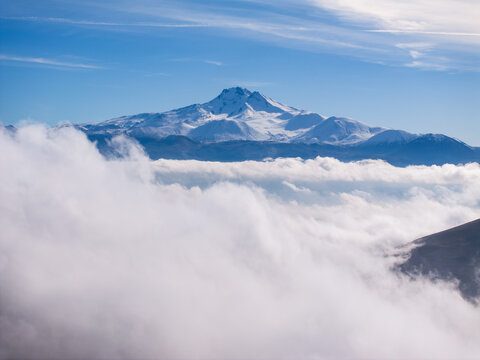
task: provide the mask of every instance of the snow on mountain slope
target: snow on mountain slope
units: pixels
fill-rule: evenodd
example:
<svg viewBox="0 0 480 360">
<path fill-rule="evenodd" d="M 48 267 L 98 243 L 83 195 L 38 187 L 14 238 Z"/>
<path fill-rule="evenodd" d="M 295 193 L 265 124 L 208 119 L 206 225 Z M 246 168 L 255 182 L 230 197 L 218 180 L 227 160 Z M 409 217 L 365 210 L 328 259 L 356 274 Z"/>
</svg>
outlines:
<svg viewBox="0 0 480 360">
<path fill-rule="evenodd" d="M 245 123 L 237 121 L 223 119 L 221 120 L 213 120 L 206 123 L 195 128 L 188 133 L 191 138 L 196 140 L 210 142 L 215 142 L 231 140 L 240 140 L 250 138 L 262 139 L 262 135 L 260 134 Z"/>
<path fill-rule="evenodd" d="M 139 138 L 154 138 L 161 139 L 171 135 L 183 135 L 202 142 L 216 142 L 232 140 L 253 140 L 287 142 L 298 142 L 340 144 L 353 144 L 366 140 L 384 130 L 383 128 L 370 127 L 355 120 L 335 117 L 326 118 L 318 114 L 293 108 L 277 102 L 263 95 L 256 91 L 252 92 L 247 89 L 236 87 L 224 90 L 215 99 L 203 104 L 197 104 L 161 113 L 146 113 L 130 116 L 125 116 L 94 124 L 82 124 L 76 126 L 90 135 L 113 135 L 124 134 Z"/>
<path fill-rule="evenodd" d="M 315 113 L 301 113 L 289 119 L 285 127 L 285 130 L 289 130 L 293 131 L 301 129 L 305 129 L 310 128 L 320 123 L 326 119 L 326 117 L 320 115 Z"/>
<path fill-rule="evenodd" d="M 385 129 L 377 127 L 370 127 L 355 120 L 344 118 L 331 117 L 324 120 L 310 129 L 305 133 L 295 139 L 308 143 L 315 142 L 334 144 L 342 143 L 345 144 L 352 144 L 364 141 L 377 134 L 385 130 Z"/>
<path fill-rule="evenodd" d="M 402 143 L 406 143 L 411 141 L 419 137 L 419 135 L 409 133 L 405 131 L 401 130 L 395 130 L 389 129 L 384 131 L 383 131 L 368 139 L 365 143 L 367 145 L 385 144 Z"/>
</svg>

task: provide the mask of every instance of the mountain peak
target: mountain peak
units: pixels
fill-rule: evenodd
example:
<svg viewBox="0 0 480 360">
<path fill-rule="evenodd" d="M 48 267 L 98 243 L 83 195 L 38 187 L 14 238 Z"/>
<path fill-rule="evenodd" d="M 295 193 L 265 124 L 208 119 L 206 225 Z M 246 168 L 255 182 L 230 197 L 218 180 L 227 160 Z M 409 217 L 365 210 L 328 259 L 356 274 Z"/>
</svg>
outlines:
<svg viewBox="0 0 480 360">
<path fill-rule="evenodd" d="M 238 87 L 227 88 L 223 90 L 222 91 L 218 97 L 219 98 L 230 99 L 237 98 L 241 98 L 251 96 L 252 92 L 245 88 L 243 88 L 236 86 Z"/>
<path fill-rule="evenodd" d="M 241 116 L 243 113 L 250 117 L 250 112 L 261 112 L 281 114 L 286 113 L 298 113 L 298 110 L 281 104 L 269 98 L 257 91 L 251 91 L 245 88 L 237 87 L 233 87 L 231 88 L 225 89 L 215 98 L 209 102 L 201 105 L 207 110 L 216 115 L 221 114 L 227 114 L 230 116 Z"/>
<path fill-rule="evenodd" d="M 223 113 L 230 114 L 238 111 L 245 106 L 245 104 L 250 96 L 251 96 L 252 92 L 247 89 L 239 87 L 234 87 L 225 89 L 215 98 L 209 102 L 203 105 L 210 111 L 214 114 L 219 114 Z"/>
</svg>

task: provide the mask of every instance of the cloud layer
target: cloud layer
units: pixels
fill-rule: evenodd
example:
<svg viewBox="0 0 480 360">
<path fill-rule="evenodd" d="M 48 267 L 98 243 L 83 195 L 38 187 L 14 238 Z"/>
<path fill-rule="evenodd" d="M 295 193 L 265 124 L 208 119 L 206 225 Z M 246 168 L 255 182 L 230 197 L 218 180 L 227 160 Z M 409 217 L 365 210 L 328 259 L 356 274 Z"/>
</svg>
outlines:
<svg viewBox="0 0 480 360">
<path fill-rule="evenodd" d="M 105 160 L 85 137 L 72 129 L 48 130 L 38 125 L 21 128 L 16 135 L 0 135 L 0 165 L 0 358 L 38 358 L 246 359 L 299 358 L 303 359 L 374 358 L 475 358 L 480 350 L 480 311 L 462 299 L 452 284 L 430 282 L 426 279 L 412 281 L 389 270 L 398 258 L 391 256 L 397 247 L 413 239 L 480 216 L 479 165 L 395 168 L 379 160 L 347 164 L 323 157 L 314 160 L 282 159 L 264 162 L 216 163 L 189 161 L 149 161 L 138 148 L 119 139 L 117 145 L 127 156 L 122 160 Z"/>
</svg>

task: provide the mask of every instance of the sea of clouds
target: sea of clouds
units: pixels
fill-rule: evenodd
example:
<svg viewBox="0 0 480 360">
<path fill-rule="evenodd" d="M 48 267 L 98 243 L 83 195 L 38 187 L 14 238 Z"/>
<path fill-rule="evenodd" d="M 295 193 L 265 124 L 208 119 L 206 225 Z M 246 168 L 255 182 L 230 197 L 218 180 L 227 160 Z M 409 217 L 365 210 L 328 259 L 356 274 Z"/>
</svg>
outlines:
<svg viewBox="0 0 480 360">
<path fill-rule="evenodd" d="M 21 128 L 14 134 L 0 131 L 0 348 L 0 359 L 370 359 L 477 359 L 480 352 L 480 308 L 462 299 L 454 284 L 409 278 L 393 270 L 404 245 L 415 239 L 480 217 L 480 166 L 476 164 L 397 168 L 382 161 L 343 163 L 327 157 L 312 160 L 286 159 L 232 163 L 166 160 L 150 161 L 139 148 L 123 139 L 114 140 L 123 159 L 105 159 L 84 135 L 70 128 L 48 129 L 37 124 Z"/>
</svg>

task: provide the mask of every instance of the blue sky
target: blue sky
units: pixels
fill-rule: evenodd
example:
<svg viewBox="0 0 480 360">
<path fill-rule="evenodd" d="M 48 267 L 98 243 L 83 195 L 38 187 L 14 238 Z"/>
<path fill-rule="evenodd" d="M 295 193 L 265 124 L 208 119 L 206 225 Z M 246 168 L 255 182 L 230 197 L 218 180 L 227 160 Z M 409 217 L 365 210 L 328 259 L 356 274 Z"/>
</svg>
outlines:
<svg viewBox="0 0 480 360">
<path fill-rule="evenodd" d="M 136 1 L 0 0 L 0 120 L 7 125 L 29 120 L 54 124 L 62 121 L 81 122 L 101 121 L 121 115 L 161 111 L 210 100 L 224 88 L 238 85 L 259 91 L 282 103 L 327 115 L 347 116 L 369 124 L 403 129 L 413 132 L 439 132 L 455 137 L 480 147 L 480 3 L 467 0 L 404 0 L 323 0 L 165 1 L 143 0 Z"/>
</svg>

